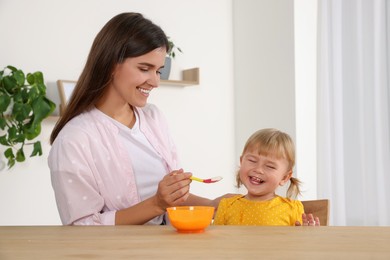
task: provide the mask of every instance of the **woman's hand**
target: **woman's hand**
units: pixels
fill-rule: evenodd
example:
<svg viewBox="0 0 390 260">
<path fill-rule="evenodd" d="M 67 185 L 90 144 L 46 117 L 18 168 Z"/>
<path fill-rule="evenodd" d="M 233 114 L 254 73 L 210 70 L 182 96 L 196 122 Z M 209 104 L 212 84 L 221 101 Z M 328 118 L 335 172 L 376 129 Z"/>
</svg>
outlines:
<svg viewBox="0 0 390 260">
<path fill-rule="evenodd" d="M 295 226 L 320 226 L 320 221 L 318 217 L 315 217 L 311 214 L 307 214 L 303 213 L 302 216 L 302 224 L 298 221 L 296 221 Z"/>
<path fill-rule="evenodd" d="M 172 172 L 168 174 L 160 181 L 156 195 L 157 201 L 158 206 L 164 211 L 168 207 L 179 205 L 186 201 L 190 193 L 189 194 L 191 179 L 189 178 L 193 175 L 189 172 L 185 172 L 181 169 Z"/>
<path fill-rule="evenodd" d="M 189 184 L 192 182 L 189 178 L 193 175 L 187 172 L 185 173 L 182 169 L 175 171 L 168 174 L 159 182 L 157 191 L 155 195 L 128 208 L 117 211 L 115 217 L 115 225 L 143 224 L 155 217 L 165 213 L 167 207 L 179 205 L 181 203 L 187 200 L 189 196 Z"/>
</svg>

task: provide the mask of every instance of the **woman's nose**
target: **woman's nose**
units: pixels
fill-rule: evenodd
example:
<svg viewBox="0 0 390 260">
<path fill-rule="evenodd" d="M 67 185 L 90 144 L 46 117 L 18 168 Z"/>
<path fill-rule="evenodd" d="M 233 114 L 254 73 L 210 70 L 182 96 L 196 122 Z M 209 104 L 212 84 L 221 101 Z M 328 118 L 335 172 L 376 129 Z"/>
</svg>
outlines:
<svg viewBox="0 0 390 260">
<path fill-rule="evenodd" d="M 152 73 L 152 74 L 147 81 L 147 83 L 151 86 L 156 88 L 157 87 L 158 87 L 160 80 L 160 75 L 157 71 L 156 73 Z"/>
</svg>

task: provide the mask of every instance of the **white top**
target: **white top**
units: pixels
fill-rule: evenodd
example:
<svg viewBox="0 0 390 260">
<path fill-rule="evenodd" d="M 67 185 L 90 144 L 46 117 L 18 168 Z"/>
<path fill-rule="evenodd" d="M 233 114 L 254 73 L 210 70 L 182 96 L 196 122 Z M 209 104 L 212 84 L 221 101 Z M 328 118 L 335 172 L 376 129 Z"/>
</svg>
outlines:
<svg viewBox="0 0 390 260">
<path fill-rule="evenodd" d="M 107 116 L 119 129 L 119 134 L 118 136 L 123 145 L 129 153 L 129 158 L 131 162 L 139 194 L 141 201 L 151 197 L 156 194 L 157 190 L 158 184 L 167 173 L 169 173 L 168 167 L 163 159 L 152 146 L 145 136 L 140 130 L 139 125 L 139 117 L 137 113 L 135 113 L 136 121 L 132 129 L 129 128 L 117 121 Z M 146 224 L 161 224 L 162 220 L 162 215 L 151 220 Z"/>
</svg>

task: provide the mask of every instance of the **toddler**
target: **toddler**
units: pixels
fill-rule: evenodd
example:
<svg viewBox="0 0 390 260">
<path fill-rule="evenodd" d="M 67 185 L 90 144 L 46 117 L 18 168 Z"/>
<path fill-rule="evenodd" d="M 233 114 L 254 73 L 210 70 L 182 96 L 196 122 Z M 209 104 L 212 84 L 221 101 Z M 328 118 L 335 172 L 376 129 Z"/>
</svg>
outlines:
<svg viewBox="0 0 390 260">
<path fill-rule="evenodd" d="M 250 137 L 246 143 L 240 158 L 240 167 L 237 174 L 237 184 L 239 188 L 243 184 L 247 190 L 247 195 L 237 195 L 230 198 L 221 199 L 214 221 L 214 225 L 253 225 L 282 226 L 307 225 L 319 226 L 319 219 L 314 217 L 310 214 L 306 215 L 301 201 L 290 199 L 297 197 L 300 193 L 299 185 L 300 181 L 292 176 L 295 162 L 295 148 L 291 137 L 287 134 L 275 129 L 263 129 L 256 132 Z M 290 182 L 286 198 L 277 195 L 275 191 L 280 186 L 282 186 Z"/>
</svg>

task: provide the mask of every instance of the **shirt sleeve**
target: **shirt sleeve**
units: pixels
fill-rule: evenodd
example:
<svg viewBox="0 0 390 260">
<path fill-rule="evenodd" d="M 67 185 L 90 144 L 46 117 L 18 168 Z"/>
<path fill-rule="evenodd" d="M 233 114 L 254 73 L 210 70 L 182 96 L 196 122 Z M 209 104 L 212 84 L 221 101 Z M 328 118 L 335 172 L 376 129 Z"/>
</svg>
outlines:
<svg viewBox="0 0 390 260">
<path fill-rule="evenodd" d="M 85 217 L 75 221 L 71 224 L 76 225 L 115 225 L 115 217 L 116 211 L 109 211 L 99 214 L 101 213 L 96 213 L 90 216 Z"/>
<path fill-rule="evenodd" d="M 213 224 L 216 225 L 225 225 L 225 217 L 227 206 L 226 199 L 221 199 L 220 203 L 219 203 L 215 218 Z"/>
<path fill-rule="evenodd" d="M 290 224 L 295 225 L 295 222 L 298 221 L 301 223 L 302 223 L 302 215 L 304 212 L 304 208 L 302 202 L 298 200 L 296 200 L 295 203 L 295 219 L 297 219 Z"/>
<path fill-rule="evenodd" d="M 64 225 L 115 225 L 115 211 L 103 211 L 105 203 L 103 198 L 99 192 L 98 184 L 94 176 L 90 167 L 93 161 L 92 156 L 89 154 L 90 148 L 88 144 L 88 137 L 79 132 L 72 135 L 64 135 L 57 138 L 52 147 L 49 157 L 49 165 L 51 173 L 52 184 L 55 194 L 57 205 L 61 220 Z"/>
</svg>

